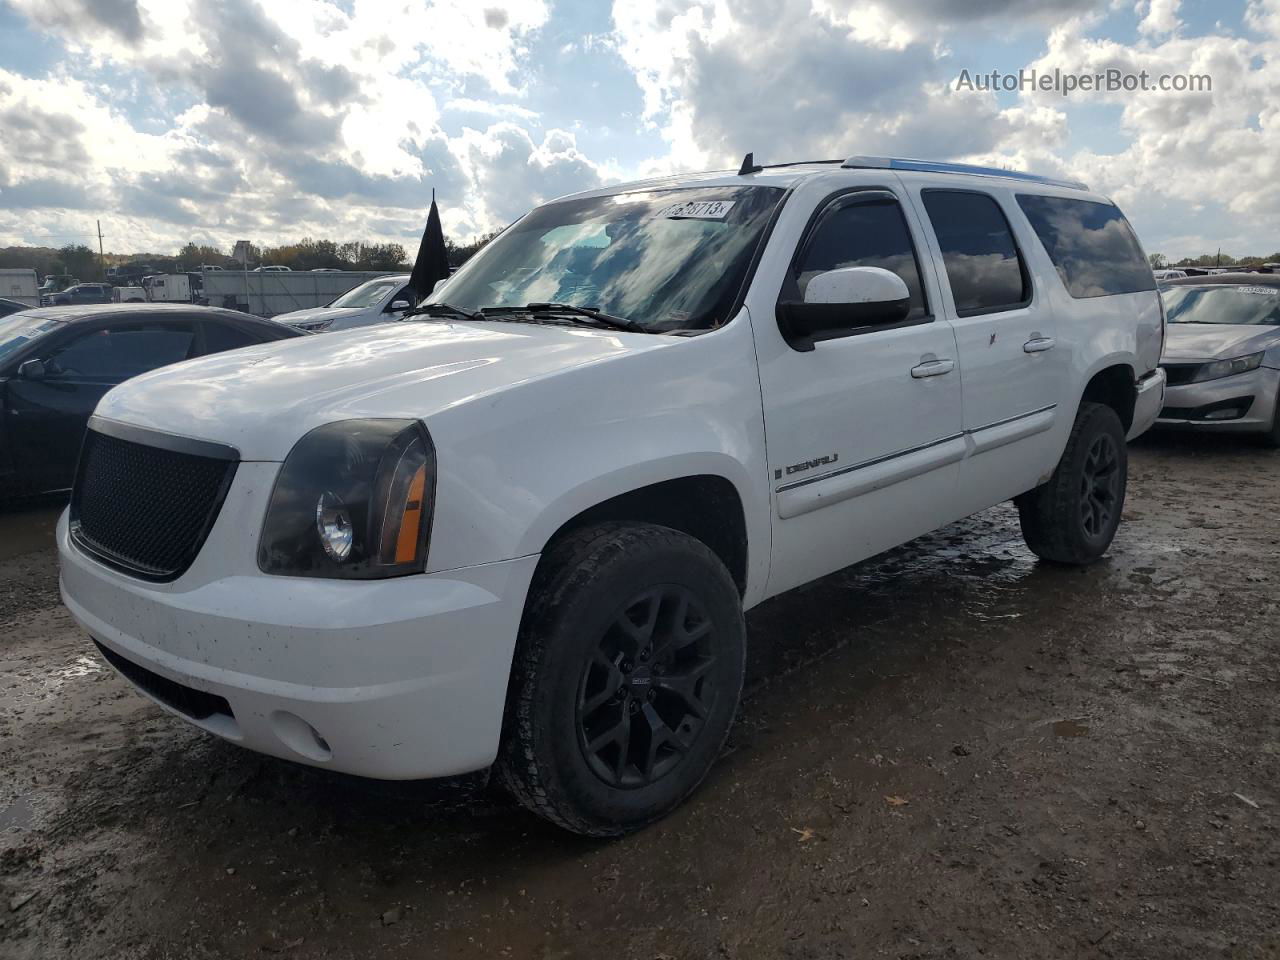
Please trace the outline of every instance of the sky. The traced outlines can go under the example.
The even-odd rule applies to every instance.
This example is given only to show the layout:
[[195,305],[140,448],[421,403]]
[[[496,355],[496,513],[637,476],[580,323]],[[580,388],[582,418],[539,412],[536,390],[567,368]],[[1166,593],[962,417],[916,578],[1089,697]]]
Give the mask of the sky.
[[[1149,250],[1175,258],[1217,251],[1266,255],[1280,249],[1280,0],[473,0],[0,0],[0,245],[95,243],[99,220],[108,252],[173,252],[187,240],[228,247],[239,238],[266,245],[310,237],[417,243],[434,189],[448,235],[462,241],[507,224],[535,204],[575,191],[658,174],[736,167],[748,150],[762,163],[877,154],[977,162],[1079,179],[1119,202]],[[958,83],[959,77],[1034,70],[1041,74],[1118,72],[1211,77],[1209,91],[989,91]]]

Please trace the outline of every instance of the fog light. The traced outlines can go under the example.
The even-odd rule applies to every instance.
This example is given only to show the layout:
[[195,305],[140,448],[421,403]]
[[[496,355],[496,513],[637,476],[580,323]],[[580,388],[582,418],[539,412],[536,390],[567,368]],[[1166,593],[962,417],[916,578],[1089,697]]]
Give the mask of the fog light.
[[1238,408],[1227,408],[1209,412],[1204,415],[1203,419],[1208,420],[1225,420],[1237,418],[1240,414]]

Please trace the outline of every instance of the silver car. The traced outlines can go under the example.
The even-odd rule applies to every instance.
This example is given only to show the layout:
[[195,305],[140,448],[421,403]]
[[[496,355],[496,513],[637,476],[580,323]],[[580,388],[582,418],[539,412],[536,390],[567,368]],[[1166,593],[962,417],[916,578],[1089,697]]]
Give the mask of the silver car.
[[1235,273],[1170,280],[1161,291],[1168,319],[1167,338],[1161,363],[1167,373],[1165,400],[1158,424],[1203,430],[1261,434],[1271,446],[1280,446],[1280,419],[1277,415],[1277,398],[1280,393],[1280,275]]

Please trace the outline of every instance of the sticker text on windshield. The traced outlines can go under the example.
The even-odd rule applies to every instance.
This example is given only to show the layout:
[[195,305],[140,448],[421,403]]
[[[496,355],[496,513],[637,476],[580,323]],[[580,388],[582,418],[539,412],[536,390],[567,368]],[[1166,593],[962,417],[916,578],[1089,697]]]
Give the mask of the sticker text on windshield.
[[723,220],[737,201],[711,200],[713,201],[687,201],[670,205],[657,211],[655,215],[657,218],[678,219],[710,219]]

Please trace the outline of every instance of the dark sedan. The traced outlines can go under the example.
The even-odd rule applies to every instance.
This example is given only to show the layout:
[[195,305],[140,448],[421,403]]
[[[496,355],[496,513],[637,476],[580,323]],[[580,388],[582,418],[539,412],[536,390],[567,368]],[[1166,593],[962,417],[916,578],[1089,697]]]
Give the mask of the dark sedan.
[[286,326],[228,310],[180,305],[111,305],[92,307],[50,307],[30,309],[0,319],[0,500],[70,487],[85,426],[100,398],[115,385],[144,372],[182,360],[301,335]]

